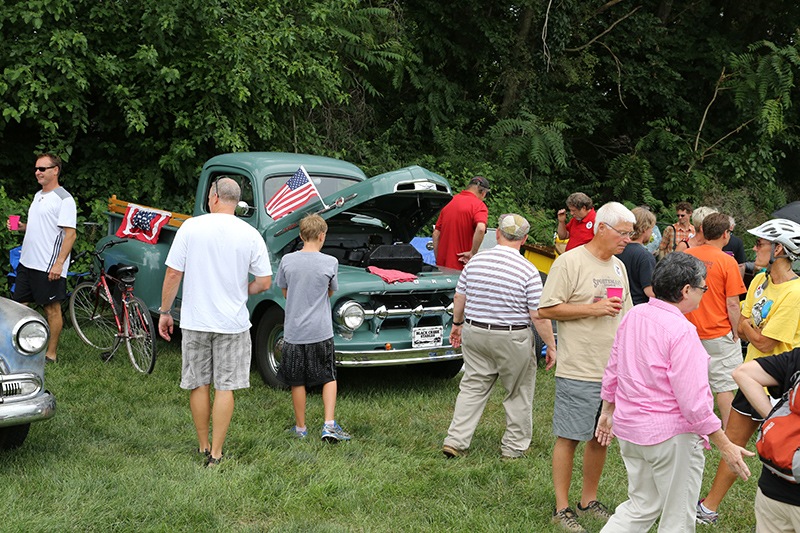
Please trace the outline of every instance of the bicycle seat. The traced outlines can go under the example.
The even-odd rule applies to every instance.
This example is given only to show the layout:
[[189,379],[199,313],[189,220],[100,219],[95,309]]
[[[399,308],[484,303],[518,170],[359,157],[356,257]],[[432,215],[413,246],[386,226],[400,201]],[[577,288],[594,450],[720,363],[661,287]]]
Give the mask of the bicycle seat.
[[120,263],[121,264],[116,265],[116,270],[114,274],[118,279],[124,283],[131,283],[135,280],[135,275],[138,271],[138,267],[134,265],[128,265]]

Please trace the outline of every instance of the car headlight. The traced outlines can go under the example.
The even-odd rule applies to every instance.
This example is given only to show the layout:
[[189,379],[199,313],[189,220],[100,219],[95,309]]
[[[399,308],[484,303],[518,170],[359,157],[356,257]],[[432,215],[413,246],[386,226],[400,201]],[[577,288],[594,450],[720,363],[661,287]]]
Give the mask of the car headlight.
[[49,332],[47,326],[37,320],[32,320],[19,324],[12,336],[14,347],[21,353],[27,355],[33,355],[39,353],[47,345],[49,338]]
[[364,322],[365,312],[362,306],[358,302],[351,300],[338,307],[336,314],[336,319],[339,325],[350,331],[354,331],[360,327]]

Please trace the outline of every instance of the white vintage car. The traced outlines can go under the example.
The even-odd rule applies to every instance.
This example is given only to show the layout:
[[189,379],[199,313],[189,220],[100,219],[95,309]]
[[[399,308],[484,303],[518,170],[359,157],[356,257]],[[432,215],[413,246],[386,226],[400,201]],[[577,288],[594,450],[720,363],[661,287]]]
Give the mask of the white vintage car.
[[0,337],[0,449],[9,449],[19,446],[24,442],[32,422],[49,419],[55,412],[55,400],[53,395],[44,388],[45,364],[45,351],[49,338],[49,329],[45,320],[36,312],[23,305],[8,299],[0,297],[0,331],[6,331]]

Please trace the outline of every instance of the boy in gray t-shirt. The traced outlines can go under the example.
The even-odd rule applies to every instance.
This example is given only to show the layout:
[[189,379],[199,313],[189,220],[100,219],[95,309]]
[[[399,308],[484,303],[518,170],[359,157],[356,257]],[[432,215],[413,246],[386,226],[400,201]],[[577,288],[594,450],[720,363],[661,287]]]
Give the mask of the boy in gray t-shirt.
[[284,344],[281,363],[277,378],[291,387],[296,424],[289,430],[302,439],[307,435],[305,420],[306,390],[308,386],[323,385],[322,391],[325,420],[322,431],[322,439],[330,441],[349,440],[350,436],[335,421],[334,413],[337,390],[335,356],[331,318],[330,296],[338,289],[337,277],[338,261],[334,257],[321,253],[327,230],[327,223],[318,215],[309,215],[302,219],[299,225],[300,237],[304,244],[300,251],[285,255],[282,259],[275,280],[276,284],[282,289],[286,302],[284,325]]

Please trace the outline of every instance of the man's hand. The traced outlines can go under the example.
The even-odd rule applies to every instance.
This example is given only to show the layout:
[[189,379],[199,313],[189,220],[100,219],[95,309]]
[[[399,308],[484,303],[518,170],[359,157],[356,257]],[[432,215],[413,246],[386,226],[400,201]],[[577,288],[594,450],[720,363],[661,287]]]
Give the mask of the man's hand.
[[609,316],[616,317],[622,309],[622,300],[618,297],[612,297],[610,298],[603,299],[591,304],[591,307],[594,311],[595,316]]
[[168,314],[160,314],[158,324],[159,335],[166,340],[169,341],[171,340],[171,335],[173,332],[174,321],[172,316]]
[[558,221],[562,223],[566,223],[566,211],[565,209],[562,209],[558,210],[557,215]]
[[471,251],[467,251],[465,252],[457,253],[458,261],[464,264],[468,263],[469,260],[473,257],[473,253]]
[[63,266],[64,262],[57,259],[56,261],[51,269],[48,274],[49,281],[54,281],[58,280],[61,276],[63,270]]
[[547,346],[546,351],[546,358],[545,356],[546,365],[545,370],[550,370],[555,364],[557,360],[557,355],[555,347]]
[[455,349],[461,346],[461,334],[463,326],[461,325],[453,325],[451,329],[451,334],[450,332],[449,340],[451,344]]

